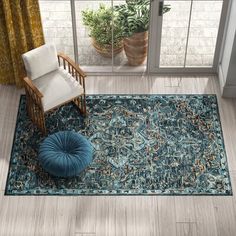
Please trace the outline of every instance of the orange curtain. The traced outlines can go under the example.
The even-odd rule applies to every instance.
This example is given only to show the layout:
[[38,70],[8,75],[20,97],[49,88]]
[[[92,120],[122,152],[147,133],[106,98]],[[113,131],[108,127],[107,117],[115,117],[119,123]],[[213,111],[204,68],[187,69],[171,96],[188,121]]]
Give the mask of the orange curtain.
[[15,84],[21,88],[23,79],[26,73],[25,72],[23,62],[21,56],[23,53],[35,48],[44,44],[44,39],[41,21],[39,5],[38,0],[1,0],[0,3],[0,84]]

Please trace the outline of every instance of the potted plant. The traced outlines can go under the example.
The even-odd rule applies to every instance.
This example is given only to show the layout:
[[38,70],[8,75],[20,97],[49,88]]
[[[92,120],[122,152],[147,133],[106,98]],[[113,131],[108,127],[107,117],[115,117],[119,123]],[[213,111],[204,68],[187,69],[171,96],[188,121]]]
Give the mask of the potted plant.
[[[121,26],[118,20],[118,12],[113,12],[111,7],[107,7],[101,3],[98,10],[89,10],[82,11],[84,25],[88,26],[90,33],[89,35],[92,39],[92,43],[98,53],[99,53],[105,57],[112,57],[112,42],[113,44],[113,54],[115,55],[119,53],[123,50],[123,39]],[[113,30],[113,36],[111,35]]]
[[[121,5],[115,6],[115,11],[118,12],[118,20],[120,21],[122,29],[122,34],[124,38],[124,48],[129,64],[135,66],[142,64],[145,60],[147,55],[148,41],[149,17],[149,12],[150,0],[126,0],[126,3]],[[170,9],[169,5],[164,5],[163,9],[163,13],[167,13]]]

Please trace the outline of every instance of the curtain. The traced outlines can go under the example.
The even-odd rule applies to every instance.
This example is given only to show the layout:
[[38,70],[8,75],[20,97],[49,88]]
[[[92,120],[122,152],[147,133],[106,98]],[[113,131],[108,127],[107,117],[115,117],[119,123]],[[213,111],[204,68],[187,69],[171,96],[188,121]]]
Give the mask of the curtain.
[[38,0],[0,0],[0,84],[15,84],[21,88],[23,79],[26,74],[21,56],[25,52],[44,44],[44,40],[42,27],[39,6]]

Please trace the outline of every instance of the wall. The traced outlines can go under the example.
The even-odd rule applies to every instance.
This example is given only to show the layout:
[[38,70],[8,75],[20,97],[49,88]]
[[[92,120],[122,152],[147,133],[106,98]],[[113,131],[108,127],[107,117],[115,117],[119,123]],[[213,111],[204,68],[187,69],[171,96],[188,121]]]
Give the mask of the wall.
[[236,97],[236,0],[232,0],[231,5],[230,3],[229,10],[228,27],[225,33],[226,39],[225,37],[225,42],[223,48],[222,58],[220,63],[219,66],[219,76],[222,93],[223,96],[228,97]]

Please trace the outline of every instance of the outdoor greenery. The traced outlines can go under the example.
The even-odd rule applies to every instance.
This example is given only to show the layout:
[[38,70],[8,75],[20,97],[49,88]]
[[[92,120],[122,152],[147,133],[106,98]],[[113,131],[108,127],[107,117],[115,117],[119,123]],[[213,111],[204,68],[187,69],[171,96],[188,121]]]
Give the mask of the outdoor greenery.
[[[113,31],[113,37],[114,47],[119,47],[122,43],[122,28],[119,20],[118,19],[118,12],[114,12],[111,7],[107,7],[103,4],[100,4],[99,9],[97,10],[89,10],[82,11],[83,21],[85,25],[89,28],[90,32],[89,36],[95,39],[97,43],[101,46],[105,46],[113,44],[112,43],[112,29]],[[113,28],[112,26],[113,23]]]
[[[123,44],[123,39],[131,36],[135,33],[139,33],[144,32],[149,30],[149,24],[150,0],[126,0],[125,4],[114,6],[114,8],[106,6],[105,4],[101,4],[97,10],[92,10],[88,9],[82,12],[83,19],[84,25],[88,26],[89,30],[89,36],[94,40],[93,45],[99,53],[105,56],[111,56],[111,46],[113,42],[114,49],[122,50]],[[170,10],[170,5],[164,5],[162,10],[164,14]],[[116,54],[120,52],[120,51],[113,52]]]
[[[127,37],[131,36],[135,33],[144,32],[148,30],[149,26],[149,12],[150,0],[126,0],[126,3],[114,7],[116,12],[118,13],[118,19],[121,25],[123,37]],[[167,13],[170,9],[170,5],[164,5],[163,9],[163,13]]]

